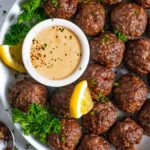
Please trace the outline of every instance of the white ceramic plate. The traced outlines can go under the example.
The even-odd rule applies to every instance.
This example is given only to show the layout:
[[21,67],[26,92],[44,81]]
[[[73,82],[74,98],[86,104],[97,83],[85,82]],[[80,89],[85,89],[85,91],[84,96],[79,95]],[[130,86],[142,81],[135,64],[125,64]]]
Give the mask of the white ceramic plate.
[[[9,109],[9,116],[11,120],[11,108],[8,102],[8,99],[7,94],[8,88],[11,84],[16,82],[16,80],[14,76],[15,74],[15,72],[8,68],[0,61],[0,98],[2,101],[3,105],[5,109]],[[14,4],[12,8],[9,12],[2,27],[0,34],[0,45],[1,43],[2,45],[5,34],[7,31],[10,25],[14,23],[15,22],[17,17],[20,12],[20,8],[19,3],[20,3],[25,0],[17,0]],[[15,126],[21,135],[31,144],[38,150],[50,150],[50,148],[48,146],[41,144],[38,140],[34,139],[31,135],[27,136],[24,135],[19,125],[17,124],[15,124]],[[138,145],[137,146],[137,150],[150,150],[149,143],[150,145],[150,137],[146,136],[143,136],[141,143]],[[126,73],[126,70],[124,68],[120,68],[119,71],[119,75],[120,73],[122,74]],[[20,75],[18,79],[17,77],[17,80],[23,77],[21,76]],[[111,146],[111,150],[114,150],[113,146],[112,148]],[[150,95],[149,96],[150,98]]]

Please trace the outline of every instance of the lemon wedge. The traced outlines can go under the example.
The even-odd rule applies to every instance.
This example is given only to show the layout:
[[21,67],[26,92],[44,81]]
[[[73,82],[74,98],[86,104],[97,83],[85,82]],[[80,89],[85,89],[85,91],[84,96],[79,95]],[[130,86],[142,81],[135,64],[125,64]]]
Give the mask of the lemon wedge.
[[13,46],[5,45],[1,45],[0,48],[0,58],[6,65],[15,70],[22,73],[25,73],[26,71],[23,64],[22,59],[22,44],[20,44]]
[[70,111],[71,117],[72,117],[77,119],[86,114],[93,108],[93,104],[94,104],[90,94],[90,92],[88,88],[88,85],[86,80],[82,81],[75,86],[71,99],[70,104]]

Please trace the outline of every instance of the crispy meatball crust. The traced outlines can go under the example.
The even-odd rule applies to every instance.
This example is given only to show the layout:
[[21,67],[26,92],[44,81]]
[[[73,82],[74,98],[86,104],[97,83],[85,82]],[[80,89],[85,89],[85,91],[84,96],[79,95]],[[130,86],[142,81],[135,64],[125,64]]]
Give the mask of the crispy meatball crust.
[[139,144],[141,139],[142,139],[143,131],[143,130],[135,121],[130,118],[127,118],[121,121],[119,121],[114,125],[109,134],[109,138],[110,142],[118,148],[118,150],[126,150],[131,147],[134,148],[133,144]]
[[38,83],[34,80],[30,78],[27,79],[23,80],[22,80],[18,82],[9,89],[9,92],[8,90],[10,104],[14,107],[18,108],[25,112],[26,112],[31,104],[34,103],[38,104],[43,105],[46,103],[47,99],[48,92],[46,87],[45,86]]
[[118,115],[117,112],[117,110],[115,106],[109,101],[103,103],[97,102],[95,103],[93,108],[89,113],[84,116],[83,115],[82,122],[83,127],[88,129],[94,133],[96,134],[100,134],[103,133],[109,129],[113,124],[116,120]]
[[150,7],[150,0],[135,0],[137,4],[138,4],[142,7],[146,9],[149,9]]
[[80,146],[76,149],[79,150],[109,150],[110,148],[110,146],[108,142],[103,137],[96,135],[92,133],[91,134],[87,134],[82,137],[81,142],[79,145]]
[[128,38],[126,39],[133,39],[137,38],[143,34],[146,28],[147,22],[147,14],[145,10],[141,7],[135,4],[131,3],[122,3],[118,5],[112,10],[111,17],[111,23],[113,27],[114,30],[118,30]]
[[53,111],[58,115],[62,117],[65,117],[70,118],[69,105],[72,94],[74,87],[73,85],[68,85],[68,86],[60,88],[61,89],[56,90],[56,91],[53,95],[51,100],[50,101],[50,106]]
[[56,7],[52,2],[52,0],[47,0],[44,4],[44,9],[46,13],[49,17],[53,17],[67,19],[71,18],[76,12],[78,3],[78,0],[56,0],[58,1],[58,5]]
[[48,143],[51,148],[51,145],[54,149],[65,150],[74,150],[80,139],[82,135],[81,127],[80,126],[77,122],[76,120],[72,119],[62,119],[61,122],[61,133],[59,134],[50,134],[48,137]]
[[116,102],[120,109],[124,110],[124,111],[129,113],[133,113],[140,110],[142,106],[146,100],[148,89],[147,91],[147,87],[143,80],[136,76],[130,73],[125,75],[124,75],[118,80],[119,86],[114,89],[114,94]]
[[109,68],[101,66],[97,64],[92,64],[88,66],[88,67],[80,79],[81,80],[87,80],[89,88],[90,88],[91,94],[93,99],[97,99],[97,96],[100,94],[105,95],[103,96],[109,95],[112,89],[113,84],[115,76],[115,73]]
[[125,48],[125,44],[117,38],[115,34],[110,32],[105,32],[101,34],[100,35],[100,36],[95,38],[90,41],[91,55],[91,59],[96,62],[101,64],[102,65],[106,66],[112,68],[110,67],[115,67],[119,66],[123,58],[123,56]]
[[128,42],[125,55],[124,59],[125,65],[130,71],[142,76],[148,74],[146,73],[150,72],[150,39],[146,38],[142,38],[140,39]]
[[139,120],[140,125],[143,127],[144,131],[145,134],[149,136],[150,136],[150,100],[147,100],[145,104],[141,110],[141,111],[138,118]]
[[75,20],[76,24],[84,31],[84,33],[90,36],[94,36],[96,35],[103,29],[105,21],[105,10],[103,6],[99,3],[95,2],[97,1],[93,1],[89,0],[91,1],[86,1],[81,3],[79,6],[77,14]]

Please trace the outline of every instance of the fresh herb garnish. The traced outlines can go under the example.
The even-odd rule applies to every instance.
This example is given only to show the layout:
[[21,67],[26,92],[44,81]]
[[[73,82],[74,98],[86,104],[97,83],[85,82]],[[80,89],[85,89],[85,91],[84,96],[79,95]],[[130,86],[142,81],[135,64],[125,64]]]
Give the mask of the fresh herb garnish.
[[22,41],[31,28],[37,23],[47,18],[44,11],[41,7],[43,1],[41,0],[28,0],[27,2],[22,5],[22,14],[19,15],[17,23],[11,26],[9,31],[5,36],[4,44],[11,45],[15,45]]
[[97,81],[94,79],[91,80],[91,85],[93,86],[97,85]]
[[108,98],[102,94],[100,93],[96,96],[96,100],[101,102],[104,103],[108,101]]
[[65,138],[62,134],[61,139],[61,140],[64,144],[66,142]]
[[103,0],[97,0],[98,3],[103,3]]
[[121,85],[117,82],[116,82],[112,85],[115,87],[119,87]]
[[18,150],[19,149],[15,146],[14,145],[14,150]]
[[119,39],[124,42],[128,41],[127,40],[127,37],[117,30],[114,31],[114,32]]
[[12,111],[12,119],[14,123],[19,123],[21,126],[24,132],[24,134],[28,135],[31,134],[39,139],[41,142],[46,143],[46,138],[48,134],[59,133],[61,131],[61,127],[59,119],[53,114],[47,111],[44,107],[34,104],[32,104],[29,109],[27,113],[25,113],[20,110],[16,108],[15,107]]

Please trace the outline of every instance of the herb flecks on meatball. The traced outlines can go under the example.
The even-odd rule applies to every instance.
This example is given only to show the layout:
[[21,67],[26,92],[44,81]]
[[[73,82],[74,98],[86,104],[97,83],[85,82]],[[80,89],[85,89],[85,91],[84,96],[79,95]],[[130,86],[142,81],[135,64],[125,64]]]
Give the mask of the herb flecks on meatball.
[[78,4],[78,0],[55,0],[57,1],[53,0],[46,0],[46,2],[44,4],[44,9],[46,13],[49,17],[53,17],[67,19],[71,18],[76,12]]
[[83,136],[81,140],[81,144],[80,142],[78,149],[77,147],[77,150],[109,150],[110,148],[110,146],[108,142],[103,137],[96,135],[92,133],[84,135]]
[[109,101],[107,101],[102,103],[98,102],[95,103],[93,108],[89,113],[84,116],[83,116],[82,120],[82,124],[84,128],[88,129],[92,132],[96,134],[100,134],[106,132],[114,123],[117,119],[118,115],[116,107]]
[[18,108],[25,112],[26,112],[31,104],[36,103],[34,104],[44,105],[46,103],[48,94],[47,88],[39,83],[38,83],[34,80],[30,78],[27,79],[19,81],[9,89],[9,98],[10,104],[14,107]]
[[104,96],[109,95],[112,89],[114,80],[115,78],[115,73],[110,68],[101,66],[97,64],[92,64],[88,66],[88,67],[80,79],[81,80],[87,80],[89,88],[90,88],[91,94],[93,99],[96,100],[99,96],[100,95]]
[[132,147],[133,149],[135,144],[139,144],[141,139],[142,139],[143,131],[143,130],[135,121],[130,118],[127,118],[121,121],[119,121],[114,125],[109,134],[109,138],[110,142],[114,145],[120,150],[125,150],[123,149],[132,150],[128,148]]
[[130,71],[135,73],[141,76],[143,76],[147,74],[149,71],[150,73],[150,39],[146,38],[142,38],[137,40],[131,41],[130,40],[127,44],[126,50],[125,52],[124,61],[125,65]]
[[84,31],[84,33],[90,36],[94,36],[98,34],[103,29],[105,22],[105,10],[103,6],[99,3],[95,2],[97,1],[92,1],[91,0],[87,1],[84,2],[84,0],[79,6],[75,20],[76,24]]
[[149,136],[150,136],[150,99],[148,99],[141,110],[139,115],[138,118],[140,124],[143,128],[144,129],[144,133]]
[[133,113],[140,110],[142,106],[146,100],[148,89],[147,91],[147,87],[143,80],[136,76],[130,73],[125,75],[124,75],[118,80],[119,86],[114,89],[114,94],[116,102],[120,109],[124,110],[124,111],[129,113]]
[[124,50],[125,50],[125,46],[123,42],[119,40],[115,34],[110,32],[105,32],[101,34],[100,35],[100,36],[95,38],[90,41],[91,55],[91,59],[96,62],[100,64],[105,66],[110,67],[110,68],[119,66],[123,58]]
[[54,149],[67,150],[74,150],[80,139],[82,135],[81,127],[80,126],[77,122],[76,120],[72,119],[61,119],[61,133],[57,134],[50,134],[48,137],[48,144],[54,148]]
[[127,37],[127,39],[134,39],[140,37],[144,32],[146,28],[147,22],[147,14],[145,10],[141,7],[135,4],[131,3],[121,2],[123,3],[121,3],[115,7],[114,8],[111,13],[111,23],[113,27],[114,30],[117,30]]

